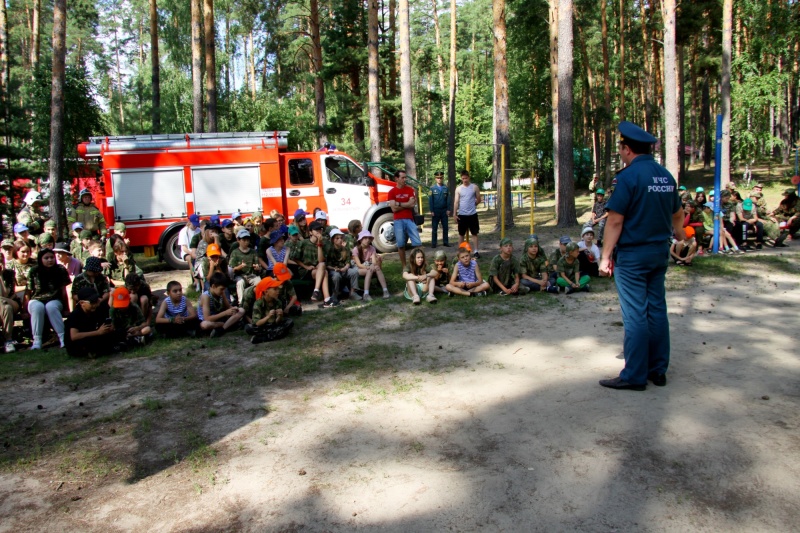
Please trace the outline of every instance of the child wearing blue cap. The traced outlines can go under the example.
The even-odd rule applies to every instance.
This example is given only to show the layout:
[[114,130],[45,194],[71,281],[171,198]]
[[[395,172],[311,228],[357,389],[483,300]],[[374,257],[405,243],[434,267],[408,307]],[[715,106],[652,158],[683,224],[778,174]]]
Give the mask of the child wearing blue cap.
[[276,263],[284,263],[287,255],[287,248],[284,246],[286,239],[285,235],[279,230],[274,230],[269,237],[269,242],[270,246],[266,249],[267,268],[271,271]]
[[310,233],[306,217],[308,213],[302,209],[297,209],[294,214],[294,218],[293,222],[289,227],[293,226],[297,228],[300,239],[306,240],[310,238]]

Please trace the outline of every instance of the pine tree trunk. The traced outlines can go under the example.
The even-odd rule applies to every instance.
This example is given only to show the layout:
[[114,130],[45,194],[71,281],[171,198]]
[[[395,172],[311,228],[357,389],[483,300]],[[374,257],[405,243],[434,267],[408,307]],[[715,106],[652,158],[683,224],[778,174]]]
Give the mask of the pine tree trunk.
[[118,24],[115,14],[114,19],[114,44],[115,56],[116,72],[117,100],[121,132],[124,133],[125,129],[124,102],[123,83],[121,70],[120,47],[118,36]]
[[569,227],[577,223],[574,194],[573,166],[573,116],[572,112],[573,96],[573,7],[572,0],[562,0],[559,2],[558,17],[558,149],[557,155],[559,168],[556,189],[556,215],[558,227]]
[[[397,73],[396,34],[396,15],[397,5],[396,0],[389,0],[389,44],[388,48],[389,78],[389,99],[394,103],[397,98]],[[397,113],[395,108],[388,109],[389,119],[389,124],[388,131],[389,141],[388,145],[390,149],[397,149],[398,145],[397,122]]]
[[[494,172],[498,189],[502,189],[505,200],[505,228],[514,227],[511,197],[510,181],[508,172],[502,174],[501,159],[503,149],[505,160],[505,168],[511,168],[509,126],[510,122],[507,65],[507,53],[505,7],[505,0],[493,0],[492,6],[493,12],[493,35],[494,71],[494,115],[495,119],[494,138]],[[498,207],[497,214],[497,227],[502,228],[503,216],[502,210]]]
[[679,149],[678,145],[680,132],[679,123],[679,111],[677,88],[677,78],[678,70],[676,48],[676,0],[663,0],[661,5],[664,28],[663,33],[664,66],[663,77],[665,130],[664,135],[665,155],[665,166],[670,173],[677,178],[680,174],[680,166],[678,158]]
[[204,0],[203,7],[204,9],[205,57],[206,95],[207,101],[206,112],[207,110],[208,132],[217,132],[217,75],[215,59],[215,33],[214,0]]
[[250,54],[249,61],[247,67],[249,71],[250,89],[252,99],[255,99],[257,94],[257,86],[255,74],[255,65],[256,57],[254,33],[252,29],[249,33]]
[[455,108],[457,91],[458,75],[456,59],[457,45],[457,35],[456,0],[450,0],[450,27],[449,92],[448,113],[449,117],[448,124],[448,151],[447,155],[448,171],[448,188],[450,192],[450,197],[454,198],[456,183],[456,175],[457,171],[456,167],[455,148],[456,141],[455,118]]
[[604,134],[604,156],[603,165],[605,170],[604,183],[609,184],[611,180],[611,157],[613,140],[611,125],[611,105],[610,76],[608,44],[607,4],[606,0],[600,1],[601,11],[601,25],[603,68],[603,79],[604,111],[603,116]]
[[191,43],[192,61],[193,113],[193,131],[196,133],[202,133],[204,129],[203,110],[203,88],[202,69],[203,59],[202,26],[202,11],[201,0],[190,0],[191,4]]
[[360,65],[354,65],[349,71],[351,93],[353,97],[351,111],[353,118],[353,142],[361,151],[364,147],[364,124],[361,118],[362,112],[362,95],[360,85]]
[[652,88],[653,70],[649,52],[647,47],[649,31],[646,22],[648,20],[647,15],[645,2],[639,1],[640,8],[641,36],[643,49],[642,52],[642,59],[644,68],[640,78],[641,89],[640,91],[642,102],[641,102],[644,119],[643,124],[644,129],[651,131],[652,127],[651,104],[650,96],[652,92]]
[[317,123],[317,140],[320,145],[328,142],[327,133],[327,119],[324,82],[321,76],[323,65],[320,28],[318,0],[310,0],[309,31],[311,35],[312,47],[312,65],[314,77],[314,82],[315,104]]
[[710,73],[708,68],[706,68],[702,84],[701,111],[700,123],[701,125],[701,133],[703,141],[703,166],[704,170],[711,170],[711,161],[713,149],[711,121],[711,111],[710,94],[709,79]]
[[[430,0],[432,1],[436,48],[437,61],[439,82],[441,94],[444,95],[446,89],[444,75],[444,64],[441,49],[441,43],[440,28],[438,12],[437,0]],[[447,104],[442,97],[442,116],[443,124],[447,125]]]
[[40,40],[41,0],[33,0],[31,35],[30,60],[31,70],[31,76],[34,75],[38,66],[40,55]]
[[152,118],[152,134],[159,134],[161,130],[160,89],[160,64],[158,36],[159,32],[157,6],[157,0],[149,0],[150,16],[151,63]]
[[619,81],[620,85],[619,106],[619,117],[620,121],[626,121],[625,96],[626,87],[625,76],[625,18],[626,0],[619,0],[619,62],[620,74]]
[[[582,62],[587,78],[586,92],[588,93],[589,101],[589,109],[594,110],[598,109],[597,100],[595,93],[595,86],[592,68],[588,57],[586,44],[582,29],[579,26],[578,30],[579,42],[581,49]],[[600,128],[596,116],[591,113],[586,113],[586,116],[591,117],[590,124],[592,132],[592,140],[594,161],[595,175],[599,177],[602,171],[602,144],[600,140]]]
[[381,131],[379,85],[380,68],[379,49],[379,35],[378,0],[368,0],[368,95],[370,138],[370,159],[376,162],[381,161]]
[[553,135],[553,168],[554,186],[557,194],[557,188],[559,172],[559,121],[558,104],[559,100],[558,85],[559,64],[558,61],[558,22],[559,0],[549,0],[549,44],[550,56],[551,88],[550,94],[551,98],[551,111]]
[[49,203],[51,218],[56,221],[57,229],[57,235],[62,236],[68,234],[63,190],[64,130],[64,97],[65,75],[66,45],[66,29],[67,9],[66,0],[55,0],[53,15],[53,45],[50,136],[49,182],[50,193]]
[[730,166],[731,156],[730,150],[731,96],[731,67],[733,0],[723,0],[722,56],[721,81],[722,141],[721,168],[721,186],[725,187],[730,180],[731,170]]
[[400,82],[402,113],[404,157],[406,174],[417,179],[414,129],[412,83],[411,77],[410,22],[409,4],[408,0],[400,0],[398,17],[400,50]]

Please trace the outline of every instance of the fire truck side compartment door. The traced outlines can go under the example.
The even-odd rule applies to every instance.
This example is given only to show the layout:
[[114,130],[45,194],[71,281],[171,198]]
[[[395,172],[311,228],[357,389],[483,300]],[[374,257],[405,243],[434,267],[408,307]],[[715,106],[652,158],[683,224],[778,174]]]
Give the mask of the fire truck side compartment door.
[[195,206],[196,211],[201,215],[208,215],[220,213],[228,214],[238,210],[249,215],[261,207],[260,180],[260,171],[258,165],[243,166],[205,167],[192,169],[192,178]]
[[165,218],[177,218],[185,216],[186,207],[184,194],[183,175],[183,168],[161,168],[157,169],[111,170],[111,176],[113,191],[115,215],[120,220],[158,219]]

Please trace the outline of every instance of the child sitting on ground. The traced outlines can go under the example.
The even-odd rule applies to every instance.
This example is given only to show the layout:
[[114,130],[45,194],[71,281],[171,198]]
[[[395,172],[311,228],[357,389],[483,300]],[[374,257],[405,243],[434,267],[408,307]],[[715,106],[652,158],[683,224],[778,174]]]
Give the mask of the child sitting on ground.
[[693,226],[686,226],[684,230],[686,237],[685,241],[674,240],[671,245],[670,250],[670,255],[676,265],[683,266],[691,266],[697,249],[697,244],[695,238],[695,232]]
[[302,308],[293,285],[291,282],[292,276],[291,270],[283,263],[276,263],[273,268],[273,277],[282,283],[280,289],[279,298],[284,306],[284,315],[289,316],[302,316]]
[[138,305],[132,302],[130,293],[126,287],[116,287],[111,295],[112,303],[110,314],[118,342],[123,342],[132,347],[143,346],[151,335],[151,329]]
[[271,271],[276,263],[285,263],[287,253],[287,249],[285,246],[286,237],[281,230],[275,230],[270,235],[270,247],[266,250],[267,268]]
[[277,340],[286,336],[294,325],[292,319],[284,315],[283,302],[279,299],[280,287],[285,283],[270,277],[266,277],[255,287],[256,299],[253,308],[252,324],[245,325],[245,330],[251,336],[251,343],[256,344]]
[[490,287],[488,283],[482,279],[479,266],[476,260],[472,259],[470,252],[466,249],[459,249],[458,256],[458,263],[451,274],[450,283],[445,287],[450,294],[457,294],[465,296],[486,296],[486,292]]
[[579,250],[579,254],[578,258],[581,272],[587,274],[591,277],[599,277],[599,265],[600,251],[598,246],[593,243],[594,236],[594,232],[592,228],[587,226],[583,228],[581,235],[582,240],[578,244]]
[[243,295],[246,286],[255,286],[261,279],[259,274],[261,269],[255,250],[252,249],[250,243],[250,233],[245,229],[240,229],[237,234],[237,239],[239,246],[230,253],[229,264],[233,270],[237,294],[237,302],[241,302]]
[[208,290],[210,287],[208,280],[216,273],[220,273],[228,279],[228,284],[230,284],[228,260],[222,257],[221,247],[214,243],[208,245],[205,251],[205,256],[200,259],[198,263],[198,271],[203,283],[204,290]]
[[[198,317],[200,321],[200,330],[210,332],[210,337],[220,337],[239,324],[245,314],[244,309],[232,306],[225,295],[225,290],[227,286],[227,278],[219,273],[215,273],[209,281],[210,289],[202,293],[198,305]],[[240,241],[240,247],[244,244]]]
[[435,281],[434,289],[434,293],[440,293],[449,294],[446,287],[449,282],[451,269],[447,266],[447,258],[446,253],[442,250],[437,250],[434,256],[434,262],[430,269],[428,276]]
[[[357,235],[357,242],[356,246],[351,248],[351,257],[359,276],[364,276],[364,289],[363,300],[367,302],[372,300],[370,293],[370,284],[373,276],[377,277],[382,288],[383,292],[383,298],[386,299],[390,297],[385,277],[382,271],[382,260],[377,251],[372,244],[374,238],[368,230],[362,230]],[[356,226],[351,221],[350,225],[355,227],[360,227],[360,223]],[[352,289],[357,289],[357,286]]]
[[130,293],[132,301],[137,303],[142,311],[147,324],[151,324],[153,316],[152,313],[153,309],[157,304],[157,300],[153,297],[151,289],[149,285],[142,276],[136,273],[129,273],[125,279],[125,286]]
[[91,287],[95,289],[100,297],[101,303],[108,303],[110,289],[109,280],[102,272],[102,263],[100,258],[96,257],[88,257],[82,273],[76,276],[72,281],[72,285],[71,290],[74,309],[78,303],[78,291],[82,288],[87,287]]
[[549,255],[550,277],[551,284],[556,284],[559,277],[558,266],[560,259],[566,255],[566,246],[572,242],[570,237],[565,235],[565,236],[560,237],[558,247]]
[[566,289],[566,294],[571,294],[576,291],[581,290],[588,292],[590,291],[590,277],[580,272],[578,259],[579,249],[578,244],[574,243],[570,243],[566,245],[566,255],[561,258],[558,263],[557,268],[559,275],[557,282],[558,286]]
[[521,270],[519,262],[513,255],[513,244],[510,238],[506,238],[501,239],[499,246],[500,248],[500,253],[492,259],[489,271],[490,276],[489,285],[495,293],[503,295],[513,295],[526,294],[530,291],[529,287],[520,284],[520,278]]
[[550,281],[549,270],[550,270],[549,263],[544,252],[540,247],[537,239],[530,238],[525,241],[525,252],[520,263],[521,284],[527,287],[532,291],[545,291],[557,293],[559,289]]
[[425,255],[422,249],[416,248],[411,251],[409,260],[403,270],[402,276],[406,283],[406,287],[404,291],[405,298],[411,300],[415,306],[421,303],[421,297],[425,297],[428,302],[432,304],[436,303],[438,299],[434,296],[435,288],[435,279],[428,275]]
[[168,283],[166,287],[167,296],[161,304],[156,319],[156,328],[158,332],[166,337],[171,338],[181,337],[186,335],[194,337],[197,325],[197,313],[189,300],[183,295],[181,283],[173,280]]
[[[709,241],[708,247],[713,247],[714,222],[713,204],[710,202],[704,203],[703,216],[704,221],[703,226],[705,239]],[[728,254],[734,253],[739,254],[745,253],[739,249],[731,235],[724,227],[721,220],[719,226],[721,236],[719,246],[719,253]]]
[[312,301],[323,301],[323,307],[327,308],[339,306],[339,302],[337,298],[331,295],[329,290],[328,273],[325,262],[320,260],[318,249],[322,249],[324,245],[323,234],[324,225],[318,221],[314,221],[309,225],[310,237],[308,240],[304,240],[302,246],[302,260],[297,260],[297,264],[306,269],[315,280],[315,286],[311,298]]

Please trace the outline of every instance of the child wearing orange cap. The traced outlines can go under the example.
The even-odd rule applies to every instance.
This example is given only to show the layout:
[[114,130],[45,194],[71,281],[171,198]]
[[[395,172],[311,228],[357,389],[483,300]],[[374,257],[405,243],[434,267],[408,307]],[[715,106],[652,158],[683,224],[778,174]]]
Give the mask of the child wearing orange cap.
[[134,347],[144,345],[146,341],[151,335],[151,328],[147,323],[141,309],[137,304],[131,301],[130,291],[125,287],[116,287],[111,295],[111,299],[112,303],[110,312],[110,316],[114,329],[115,334],[120,342],[124,342],[128,345]]
[[[200,260],[198,269],[204,285],[204,290],[208,290],[210,287],[208,280],[216,273],[221,273],[228,279],[229,270],[227,259],[223,258],[221,248],[217,243],[207,244],[204,256]],[[228,284],[231,284],[229,279]]]
[[278,262],[273,265],[273,277],[282,283],[280,290],[279,298],[284,306],[284,314],[290,316],[302,316],[302,308],[293,285],[290,281],[292,277],[292,272],[285,263]]
[[276,279],[267,277],[261,280],[255,288],[257,298],[253,307],[252,324],[245,325],[245,330],[251,337],[251,343],[256,344],[277,340],[286,336],[293,327],[293,321],[284,312],[283,303],[279,298],[281,286],[285,283]]
[[670,255],[676,265],[683,266],[691,266],[697,250],[697,243],[695,239],[695,231],[693,226],[685,226],[684,230],[686,237],[686,241],[680,241],[676,240],[671,244],[670,251]]

